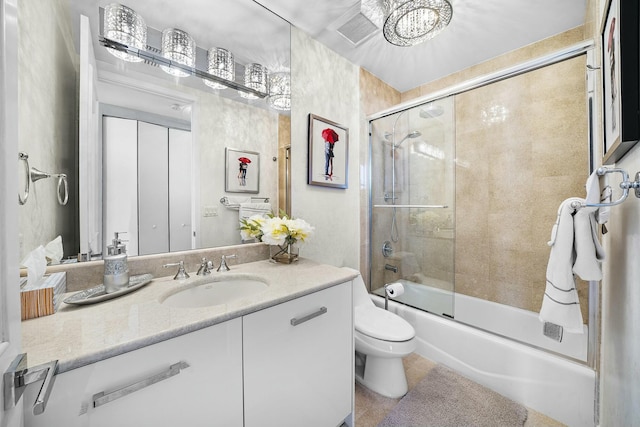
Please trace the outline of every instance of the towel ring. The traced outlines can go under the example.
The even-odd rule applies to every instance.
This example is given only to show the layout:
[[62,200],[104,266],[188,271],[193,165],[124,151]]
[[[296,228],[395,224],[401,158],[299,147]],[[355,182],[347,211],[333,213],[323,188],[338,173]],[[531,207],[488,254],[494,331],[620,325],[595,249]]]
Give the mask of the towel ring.
[[18,158],[24,166],[25,177],[25,181],[23,193],[18,193],[18,197],[19,205],[24,205],[27,201],[29,195],[30,189],[30,169],[28,159],[28,154],[24,152],[18,152]]
[[[63,206],[67,204],[69,196],[68,186],[68,182],[66,174],[59,174],[58,176],[57,195],[59,204]],[[65,191],[61,197],[61,187]]]

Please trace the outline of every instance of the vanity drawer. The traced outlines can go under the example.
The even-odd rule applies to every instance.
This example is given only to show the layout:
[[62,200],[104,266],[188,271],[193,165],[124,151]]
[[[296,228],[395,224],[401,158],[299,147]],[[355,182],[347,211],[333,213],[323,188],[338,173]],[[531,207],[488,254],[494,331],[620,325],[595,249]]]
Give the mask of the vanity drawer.
[[[42,415],[34,416],[30,409],[38,390],[35,386],[26,388],[25,401],[25,427],[78,426],[104,427],[123,426],[205,426],[210,425],[243,426],[242,383],[242,322],[239,318],[233,320],[57,375],[56,381],[46,409]],[[175,376],[168,373],[169,367],[183,361],[189,366],[183,369],[174,369]],[[140,384],[147,380],[153,384],[140,388]],[[110,400],[119,396],[118,391],[125,396]]]

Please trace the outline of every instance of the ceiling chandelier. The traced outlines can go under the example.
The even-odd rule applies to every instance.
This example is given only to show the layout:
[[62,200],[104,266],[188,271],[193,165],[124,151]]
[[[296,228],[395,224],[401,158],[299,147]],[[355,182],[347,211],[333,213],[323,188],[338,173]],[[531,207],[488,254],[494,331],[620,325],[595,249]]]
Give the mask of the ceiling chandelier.
[[385,18],[383,28],[383,32],[387,41],[398,46],[413,46],[435,37],[439,33],[448,25],[452,17],[452,6],[448,0],[384,0],[385,12]]
[[[291,100],[291,81],[289,72],[270,73],[267,67],[258,63],[236,64],[233,53],[225,48],[213,47],[207,51],[198,47],[193,37],[186,32],[176,28],[167,28],[161,32],[161,46],[149,46],[148,31],[155,36],[151,38],[155,41],[158,30],[147,26],[144,19],[132,9],[117,3],[111,3],[104,8],[103,25],[101,29],[104,35],[100,37],[100,43],[115,56],[129,62],[143,62],[158,66],[167,73],[177,77],[185,77],[194,76],[200,78],[209,88],[217,90],[231,89],[237,91],[241,98],[249,100],[265,99],[268,106],[276,110],[289,111]],[[206,57],[206,71],[197,67],[196,58]],[[235,73],[237,68],[244,77],[243,81],[236,81]]]

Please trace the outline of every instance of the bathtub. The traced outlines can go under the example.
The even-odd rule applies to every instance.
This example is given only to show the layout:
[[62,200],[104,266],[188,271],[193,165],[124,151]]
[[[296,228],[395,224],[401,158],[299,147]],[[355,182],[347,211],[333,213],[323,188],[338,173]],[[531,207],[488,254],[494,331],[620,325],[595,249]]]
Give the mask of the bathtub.
[[[444,364],[471,379],[513,400],[570,426],[593,426],[596,378],[594,370],[583,364],[543,350],[544,345],[560,344],[542,335],[541,325],[534,313],[457,294],[454,298],[456,321],[392,301],[389,302],[389,309],[407,320],[416,330],[417,348],[416,353],[432,361]],[[405,296],[414,292],[434,292],[435,298],[443,299],[441,293],[446,291],[410,283],[405,283]],[[563,350],[573,352],[571,357],[581,361],[586,344],[573,342],[569,347],[581,347],[582,349]],[[473,316],[479,316],[486,323],[472,327],[461,322],[460,318],[470,321]],[[495,334],[478,328],[497,326],[508,326],[508,330]],[[372,295],[374,304],[384,307],[384,297]],[[543,343],[535,347],[515,341]],[[521,336],[523,332],[533,334],[529,339]],[[562,343],[569,339],[568,333]],[[514,332],[518,337],[509,337]],[[533,317],[537,324],[531,323]],[[428,296],[420,295],[427,300]]]

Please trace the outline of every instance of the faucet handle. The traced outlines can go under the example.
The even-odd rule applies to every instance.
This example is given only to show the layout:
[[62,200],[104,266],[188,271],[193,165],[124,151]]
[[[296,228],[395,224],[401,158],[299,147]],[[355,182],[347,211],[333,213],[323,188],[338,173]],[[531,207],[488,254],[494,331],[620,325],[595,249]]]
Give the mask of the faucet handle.
[[222,255],[221,258],[221,263],[217,270],[218,272],[222,272],[229,271],[230,269],[227,264],[226,261],[228,259],[238,258],[237,257],[236,253],[231,255]]
[[174,280],[178,280],[187,279],[191,276],[185,271],[184,264],[184,260],[183,262],[182,260],[177,263],[172,263],[164,264],[163,267],[165,268],[173,266],[179,266],[179,267],[178,271],[174,277]]
[[207,275],[211,274],[211,270],[213,269],[213,265],[212,261],[209,261],[204,257],[203,256],[201,264],[197,272],[197,275]]

